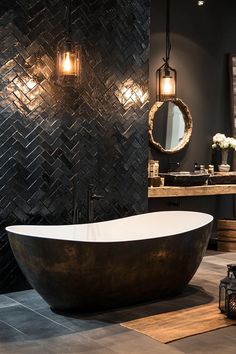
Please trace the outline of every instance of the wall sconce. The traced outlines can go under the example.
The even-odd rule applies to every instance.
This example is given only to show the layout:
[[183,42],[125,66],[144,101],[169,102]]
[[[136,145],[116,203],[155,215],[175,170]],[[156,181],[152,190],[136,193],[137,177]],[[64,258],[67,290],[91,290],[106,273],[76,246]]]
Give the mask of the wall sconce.
[[79,46],[73,42],[72,38],[71,19],[71,0],[67,0],[66,12],[67,14],[67,36],[57,44],[57,66],[56,64],[57,71],[57,82],[62,86],[66,86],[71,87],[75,86],[79,83],[81,74],[80,63],[80,53]]
[[219,307],[220,311],[230,318],[236,318],[236,264],[231,264],[227,265],[227,269],[228,268],[226,277],[220,281],[219,290]]
[[166,0],[166,54],[164,59],[163,57],[164,63],[156,72],[156,101],[162,101],[176,97],[177,72],[169,65],[171,47],[170,38],[170,0]]

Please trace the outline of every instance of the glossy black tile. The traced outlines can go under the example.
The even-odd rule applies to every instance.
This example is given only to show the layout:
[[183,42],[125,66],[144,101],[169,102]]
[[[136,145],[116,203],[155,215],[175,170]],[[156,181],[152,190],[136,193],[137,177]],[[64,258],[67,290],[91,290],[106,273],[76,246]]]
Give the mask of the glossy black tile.
[[[55,81],[56,43],[64,37],[66,28],[64,1],[26,1],[2,0],[0,12],[0,37],[1,41],[0,56],[0,140],[1,144],[0,161],[1,190],[0,219],[8,224],[27,223],[47,223],[60,224],[72,222],[72,206],[73,186],[72,181],[75,177],[79,182],[79,194],[80,222],[86,222],[87,212],[86,193],[89,182],[97,186],[97,192],[105,195],[104,201],[96,203],[95,220],[112,219],[145,212],[147,208],[147,170],[148,148],[147,132],[149,107],[147,91],[148,77],[148,59],[149,33],[149,16],[150,0],[118,1],[113,2],[105,0],[97,1],[88,4],[87,0],[73,1],[73,38],[82,46],[82,70],[83,76],[81,86],[75,90],[61,88]],[[8,276],[4,277],[0,268],[0,292],[7,291]],[[137,86],[143,90],[142,97],[134,94],[133,98],[127,97],[127,92],[134,92]],[[3,229],[0,235],[0,242],[8,243]],[[45,186],[45,173],[51,178]],[[6,258],[6,263],[11,264],[12,255]],[[20,287],[16,283],[15,290]]]

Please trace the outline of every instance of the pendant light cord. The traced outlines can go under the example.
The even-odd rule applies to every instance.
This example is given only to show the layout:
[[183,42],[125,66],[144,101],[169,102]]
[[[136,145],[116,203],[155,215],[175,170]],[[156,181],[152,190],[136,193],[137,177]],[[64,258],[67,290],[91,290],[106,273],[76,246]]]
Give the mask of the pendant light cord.
[[72,33],[71,17],[71,0],[67,0],[67,26],[68,36],[71,37]]
[[165,59],[163,58],[164,61],[167,66],[169,61],[171,48],[170,37],[170,0],[166,0],[166,54]]

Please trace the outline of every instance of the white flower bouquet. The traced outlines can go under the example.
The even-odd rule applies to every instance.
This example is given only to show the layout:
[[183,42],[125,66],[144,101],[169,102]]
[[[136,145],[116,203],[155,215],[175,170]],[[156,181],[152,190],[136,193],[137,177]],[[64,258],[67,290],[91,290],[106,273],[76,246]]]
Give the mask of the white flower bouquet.
[[236,150],[236,139],[232,137],[226,137],[225,134],[218,133],[213,136],[213,140],[212,149],[217,148],[221,150],[225,150],[232,149]]

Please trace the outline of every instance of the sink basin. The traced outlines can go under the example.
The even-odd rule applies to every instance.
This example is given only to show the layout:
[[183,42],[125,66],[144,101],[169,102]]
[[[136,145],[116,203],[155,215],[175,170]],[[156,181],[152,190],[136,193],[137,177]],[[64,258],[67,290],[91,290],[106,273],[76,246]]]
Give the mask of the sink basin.
[[236,172],[232,171],[233,172],[215,172],[214,175],[210,176],[208,182],[208,183],[212,185],[217,184],[236,184]]
[[197,173],[185,171],[179,171],[181,172],[176,172],[160,173],[160,176],[165,178],[165,185],[168,186],[195,186],[204,185],[208,179],[209,175],[210,174],[205,173],[201,173],[197,172]]

